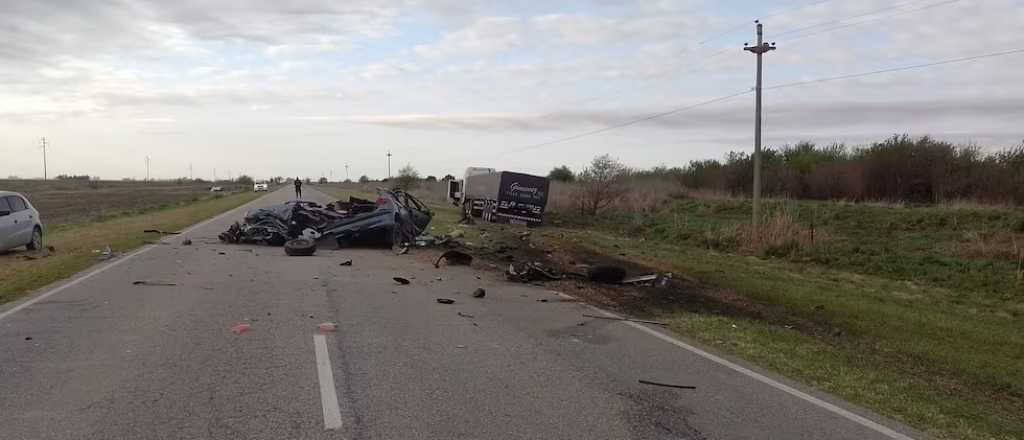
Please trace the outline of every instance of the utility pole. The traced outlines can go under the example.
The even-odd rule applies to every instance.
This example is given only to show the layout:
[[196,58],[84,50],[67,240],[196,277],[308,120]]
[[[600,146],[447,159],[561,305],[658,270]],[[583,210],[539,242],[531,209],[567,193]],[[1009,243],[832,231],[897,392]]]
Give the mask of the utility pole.
[[146,172],[146,182],[150,181],[150,165],[151,159],[149,155],[145,156]]
[[44,137],[42,138],[41,139],[41,145],[43,157],[44,173],[44,180],[47,180],[47,164],[46,153],[47,141],[45,137]]
[[193,177],[193,167],[191,163],[189,165],[189,181],[194,180]]
[[755,236],[759,236],[760,225],[761,191],[761,153],[762,89],[762,54],[776,49],[775,43],[763,43],[763,25],[755,19],[756,26],[757,42],[756,46],[745,45],[744,50],[756,54],[757,58],[755,113],[755,135],[753,161],[752,223]]
[[347,162],[345,165],[345,178],[347,182],[349,179],[349,165]]
[[386,155],[387,157],[387,164],[388,178],[390,181],[391,177],[391,158],[392,154],[389,149]]

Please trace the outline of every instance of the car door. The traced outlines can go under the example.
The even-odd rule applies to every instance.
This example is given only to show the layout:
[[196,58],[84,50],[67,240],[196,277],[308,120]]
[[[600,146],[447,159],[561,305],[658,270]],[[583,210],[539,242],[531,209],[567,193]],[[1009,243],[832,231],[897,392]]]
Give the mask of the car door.
[[14,213],[12,212],[6,197],[0,197],[0,250],[5,250],[13,246],[14,241],[13,241],[11,236],[15,233]]
[[17,246],[25,244],[30,241],[34,223],[30,217],[31,213],[27,208],[25,201],[19,196],[14,195],[6,197],[11,213],[8,217],[13,218],[14,225],[12,230],[10,246]]

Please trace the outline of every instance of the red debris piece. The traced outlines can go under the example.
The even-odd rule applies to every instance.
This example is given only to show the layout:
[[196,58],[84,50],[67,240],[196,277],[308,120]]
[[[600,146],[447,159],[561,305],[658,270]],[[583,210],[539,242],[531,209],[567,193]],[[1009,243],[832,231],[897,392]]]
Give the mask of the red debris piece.
[[236,326],[231,327],[231,331],[236,334],[241,334],[246,332],[250,330],[251,329],[251,325],[247,323],[242,323],[238,324],[234,325]]

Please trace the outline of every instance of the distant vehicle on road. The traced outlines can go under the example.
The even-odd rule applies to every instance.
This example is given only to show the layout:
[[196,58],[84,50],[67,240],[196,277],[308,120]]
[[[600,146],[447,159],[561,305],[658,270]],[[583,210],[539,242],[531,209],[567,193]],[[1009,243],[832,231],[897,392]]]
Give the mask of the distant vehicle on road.
[[224,191],[223,187],[219,186],[213,186],[210,188],[210,192],[222,192]]
[[464,179],[452,181],[448,185],[448,199],[463,209],[465,215],[482,217],[485,221],[531,225],[539,225],[543,220],[543,214],[547,203],[550,181],[545,177],[507,171],[496,171],[490,168],[478,168],[472,167],[467,169]]
[[254,192],[267,192],[269,189],[269,184],[265,182],[261,182],[263,183],[255,183],[254,186]]
[[28,250],[37,250],[43,247],[43,225],[38,212],[24,196],[14,192],[0,191],[0,251],[4,251],[25,245]]

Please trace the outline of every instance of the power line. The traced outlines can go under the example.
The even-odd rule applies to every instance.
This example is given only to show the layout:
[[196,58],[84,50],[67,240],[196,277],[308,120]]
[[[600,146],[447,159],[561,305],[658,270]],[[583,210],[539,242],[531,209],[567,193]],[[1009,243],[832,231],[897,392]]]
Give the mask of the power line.
[[849,23],[813,32],[806,33],[787,39],[780,40],[780,42],[789,42],[805,38],[810,36],[833,32],[850,27],[881,20],[893,18],[899,16],[947,5],[960,2],[964,0],[947,0],[923,6],[919,8],[902,11],[887,15]]
[[[762,20],[769,18],[787,14],[798,10],[818,5],[832,1],[833,0],[817,0],[808,3],[793,7],[783,9],[767,15],[758,16],[757,19]],[[723,31],[705,39],[699,42],[700,46],[706,43],[738,31],[749,25],[750,21],[745,21],[745,22],[737,24]]]
[[[878,74],[923,68],[1015,54],[1024,53],[1024,48],[970,56],[925,63],[877,70],[794,82],[762,87],[762,90],[770,90],[794,87],[811,84],[863,77]],[[683,107],[677,108],[589,131],[508,151],[504,154],[526,151],[590,136],[647,121],[687,111],[696,108],[728,100],[751,92],[751,90],[743,91],[701,102]]]
[[670,115],[679,113],[699,107],[725,101],[743,95],[751,93],[751,90],[744,91],[735,93],[690,105],[669,110],[649,115],[643,117],[585,132],[541,143],[530,145],[520,148],[508,151],[505,153],[521,152],[568,141],[612,130],[659,118]]
[[983,54],[965,57],[949,59],[926,63],[883,69],[872,71],[849,74],[781,84],[763,88],[766,90],[786,88],[810,84],[862,77],[871,75],[929,67],[995,57],[1015,54],[1020,53],[1024,53],[1024,49],[1015,49],[1011,50]]
[[922,2],[924,0],[912,0],[906,2],[900,3],[871,11],[837,19],[821,22],[815,24],[783,31],[774,35],[776,37],[787,35],[832,24],[836,24],[846,20],[868,16],[883,12],[897,9],[916,3]]

